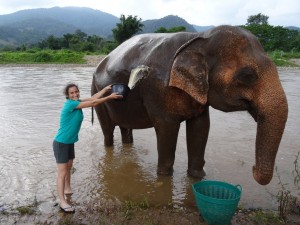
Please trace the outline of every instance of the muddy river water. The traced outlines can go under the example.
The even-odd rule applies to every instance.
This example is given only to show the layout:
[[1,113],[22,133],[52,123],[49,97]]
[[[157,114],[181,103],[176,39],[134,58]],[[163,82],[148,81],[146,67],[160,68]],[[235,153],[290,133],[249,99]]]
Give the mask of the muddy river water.
[[[65,100],[62,91],[65,84],[70,81],[78,83],[81,90],[81,98],[89,96],[91,80],[95,67],[52,67],[0,67],[0,123],[1,127],[0,136],[0,209],[11,209],[16,207],[30,204],[37,200],[41,211],[53,210],[57,198],[55,180],[57,171],[52,149],[52,142],[58,128],[60,110]],[[154,129],[134,130],[134,144],[122,146],[119,129],[115,129],[115,145],[109,148],[104,147],[103,136],[99,123],[91,124],[91,109],[84,109],[84,120],[76,147],[76,158],[74,164],[74,173],[72,178],[73,194],[72,199],[78,206],[96,198],[100,198],[117,201],[142,201],[146,199],[153,203],[162,205],[171,204],[178,206],[195,206],[191,185],[198,180],[186,176],[187,164],[187,157],[185,135],[185,124],[182,123],[178,140],[173,177],[161,177],[156,175],[157,158],[155,133]],[[256,124],[246,112],[226,113],[211,109],[211,128],[205,156],[206,162],[205,169],[207,173],[206,179],[214,179],[242,185],[243,189],[240,205],[244,207],[260,207],[269,209],[277,207],[276,199],[271,196],[276,195],[279,189],[278,178],[274,176],[272,182],[266,186],[262,186],[256,183],[252,177],[252,168],[255,156],[254,152],[256,129]],[[289,116],[276,161],[277,170],[280,177],[290,190],[294,190],[293,175],[295,157],[300,150],[300,87],[300,69],[279,69],[280,77],[289,102]]]

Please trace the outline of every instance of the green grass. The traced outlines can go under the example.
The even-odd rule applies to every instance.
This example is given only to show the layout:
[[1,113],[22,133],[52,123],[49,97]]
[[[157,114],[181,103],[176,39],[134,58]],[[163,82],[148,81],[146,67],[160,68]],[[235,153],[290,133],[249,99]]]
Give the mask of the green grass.
[[22,206],[15,209],[22,215],[32,215],[36,212],[35,211],[34,207],[30,206]]
[[258,209],[258,210],[253,211],[249,216],[250,220],[258,224],[263,225],[281,224],[285,224],[284,223],[278,216],[278,215],[272,212],[263,211]]
[[150,206],[148,199],[145,198],[142,202],[125,201],[123,212],[124,210],[124,213],[125,217],[130,220],[133,217],[134,211],[141,210],[145,210],[149,208]]
[[46,64],[44,63],[51,64],[62,64],[69,63],[80,64],[85,62],[86,61],[82,58],[84,57],[84,53],[80,52],[81,53],[65,50],[58,51],[44,50],[40,51],[28,50],[30,51],[22,52],[0,52],[0,64]]
[[[91,54],[84,52],[78,52],[67,50],[57,50],[59,51],[51,50],[46,50],[30,49],[26,51],[16,52],[0,52],[0,64],[64,64],[68,63],[75,64],[80,64],[85,63],[84,56],[86,54]],[[286,67],[293,67],[298,66],[288,60],[295,58],[300,58],[300,52],[285,52],[277,50],[278,51],[269,52],[268,54],[269,56],[277,66]]]
[[269,56],[273,61],[276,65],[276,66],[287,67],[293,67],[297,66],[296,64],[289,61],[291,59],[296,58],[300,58],[300,52],[285,52],[278,50],[277,51],[269,52],[268,54]]

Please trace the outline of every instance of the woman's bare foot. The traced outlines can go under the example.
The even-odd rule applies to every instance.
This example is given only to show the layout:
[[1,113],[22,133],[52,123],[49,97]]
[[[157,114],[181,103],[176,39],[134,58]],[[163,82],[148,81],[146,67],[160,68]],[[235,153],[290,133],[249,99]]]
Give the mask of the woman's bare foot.
[[68,213],[75,213],[75,208],[73,206],[67,205],[60,205],[60,208],[63,212]]

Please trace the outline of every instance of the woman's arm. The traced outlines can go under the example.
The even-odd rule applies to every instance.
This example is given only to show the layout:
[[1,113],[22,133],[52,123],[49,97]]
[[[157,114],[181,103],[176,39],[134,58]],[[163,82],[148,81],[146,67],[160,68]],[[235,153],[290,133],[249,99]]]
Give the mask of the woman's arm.
[[111,86],[113,85],[108,85],[108,86],[104,88],[92,96],[88,98],[81,100],[81,102],[90,101],[92,101],[101,97],[107,92],[110,91],[112,87]]
[[[75,108],[78,109],[83,108],[92,107],[96,106],[105,102],[112,99],[119,99],[123,98],[123,96],[118,94],[119,93],[113,93],[110,95],[105,97],[89,100],[81,101],[77,107]],[[95,94],[96,96],[99,92],[96,94]]]

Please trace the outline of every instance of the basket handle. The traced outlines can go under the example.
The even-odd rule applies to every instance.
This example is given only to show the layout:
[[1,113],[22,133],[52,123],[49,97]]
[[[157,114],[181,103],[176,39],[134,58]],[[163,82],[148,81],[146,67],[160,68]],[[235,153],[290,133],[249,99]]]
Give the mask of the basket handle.
[[235,187],[237,187],[242,193],[242,186],[238,184],[239,185],[235,185]]

